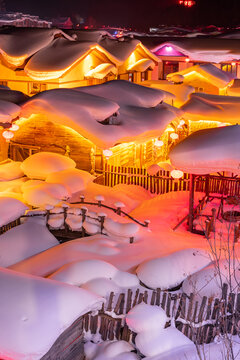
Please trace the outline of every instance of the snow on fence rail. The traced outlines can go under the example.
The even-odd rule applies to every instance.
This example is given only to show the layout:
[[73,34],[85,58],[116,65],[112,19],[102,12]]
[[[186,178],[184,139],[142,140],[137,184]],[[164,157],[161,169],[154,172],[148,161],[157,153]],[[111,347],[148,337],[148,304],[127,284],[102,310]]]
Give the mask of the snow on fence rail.
[[107,340],[122,339],[130,342],[134,342],[136,334],[129,329],[125,320],[125,316],[129,310],[137,304],[144,302],[148,304],[160,306],[165,310],[169,320],[169,326],[174,318],[176,328],[193,341],[199,344],[212,342],[216,336],[227,330],[228,333],[235,335],[239,332],[240,310],[240,294],[228,293],[228,286],[224,284],[221,299],[203,297],[201,302],[196,301],[193,293],[189,296],[183,293],[173,294],[159,289],[150,291],[149,289],[142,293],[137,289],[134,293],[130,288],[126,294],[123,293],[117,296],[112,292],[107,303],[97,315],[86,314],[83,318],[83,324],[85,331],[89,331],[93,334],[100,333],[103,340]]
[[[102,175],[99,176],[94,182],[99,183],[112,187],[118,184],[130,184],[139,185],[150,191],[151,193],[160,194],[164,194],[173,191],[189,191],[190,174],[184,173],[182,178],[178,179],[173,179],[171,176],[169,171],[160,170],[154,175],[149,175],[146,168],[140,168],[126,167],[106,165]],[[214,175],[196,176],[195,187],[195,191],[204,192],[206,184],[208,181],[209,192],[222,194],[230,196],[236,195],[240,196],[240,179],[235,177],[225,177]]]
[[[45,216],[48,228],[58,238],[62,240],[74,237],[83,237],[87,234],[91,235],[99,233],[102,234],[109,234],[127,238],[129,238],[131,244],[134,240],[134,236],[138,231],[139,225],[143,227],[148,227],[149,221],[147,220],[141,222],[128,214],[120,208],[124,205],[121,203],[116,203],[116,208],[103,204],[104,197],[99,195],[96,198],[97,202],[91,202],[85,201],[85,196],[80,196],[81,201],[68,204],[64,204],[62,208],[59,208],[60,211],[56,212],[55,207],[51,210],[44,210],[34,209],[12,222],[0,227],[0,235],[14,227],[21,224],[21,218],[40,216]],[[106,208],[120,216],[122,215],[128,218],[133,222],[129,223],[121,223],[108,218],[105,213],[97,213],[90,211],[84,206],[80,208],[71,208],[71,205],[88,205]]]

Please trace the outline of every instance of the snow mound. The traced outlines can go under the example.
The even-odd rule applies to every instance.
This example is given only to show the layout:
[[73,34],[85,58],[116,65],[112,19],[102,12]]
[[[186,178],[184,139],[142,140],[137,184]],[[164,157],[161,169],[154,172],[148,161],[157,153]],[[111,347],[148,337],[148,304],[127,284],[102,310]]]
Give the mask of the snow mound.
[[151,288],[155,288],[168,289],[172,288],[178,285],[185,279],[190,275],[194,273],[208,265],[211,261],[209,254],[206,251],[198,249],[184,249],[163,257],[150,260],[143,263],[139,265],[136,271],[139,279],[146,285]]
[[63,331],[69,327],[78,317],[90,311],[99,309],[104,300],[96,295],[82,289],[64,284],[55,281],[27,275],[6,269],[0,269],[0,285],[1,289],[0,306],[0,322],[4,329],[1,333],[0,342],[0,358],[23,359],[29,359],[36,360],[41,358],[50,348]]
[[82,170],[76,169],[68,169],[53,173],[52,173],[47,176],[46,181],[48,183],[58,183],[63,185],[67,188],[71,190],[72,194],[73,193],[83,190],[90,181],[93,181],[94,177],[87,172]]
[[0,165],[0,181],[7,181],[16,179],[20,178],[24,176],[24,174],[20,167],[21,166],[21,162],[10,161],[10,162]]
[[22,171],[30,178],[37,179],[45,180],[49,174],[59,171],[76,168],[76,164],[73,160],[68,157],[56,153],[46,152],[41,152],[34,154],[24,160],[21,166]]
[[0,267],[7,267],[32,256],[48,249],[59,244],[56,238],[50,233],[46,227],[44,219],[33,217],[35,218],[30,218],[24,223],[18,226],[11,229],[0,236]]
[[22,187],[24,188],[23,195],[24,200],[29,204],[36,207],[44,207],[47,205],[55,206],[56,205],[62,200],[66,200],[70,198],[71,194],[63,185],[59,184],[48,184],[44,182],[35,185],[33,184],[28,186]]
[[117,294],[121,292],[121,288],[113,281],[109,279],[105,278],[95,278],[97,279],[93,279],[81,285],[81,288],[83,288],[87,290],[97,294],[105,298],[106,297],[112,292],[113,292],[116,294]]
[[36,187],[35,186],[40,184],[44,184],[44,181],[42,180],[28,180],[22,184],[21,187],[21,191],[23,192],[27,189],[32,187]]
[[111,219],[112,218],[106,218],[104,222],[104,227],[107,231],[110,234],[122,237],[131,237],[135,235],[138,231],[140,226],[135,223],[120,223]]
[[106,360],[110,359],[119,360],[138,360],[139,358],[135,353],[131,353],[134,349],[134,347],[127,342],[123,340],[118,341],[117,340],[113,341],[106,341],[99,344],[96,344],[88,342],[85,344],[84,348],[86,355],[86,359],[89,360]]
[[188,277],[183,283],[183,291],[188,294],[193,293],[199,298],[206,296],[210,298],[221,298],[222,294],[222,290],[221,283],[231,284],[231,292],[238,292],[238,285],[240,281],[240,266],[238,260],[230,262],[227,260],[220,260],[218,264],[214,262],[207,267]]
[[126,288],[130,288],[134,287],[139,286],[139,280],[136,275],[127,272],[121,271],[119,271],[114,275],[113,280],[119,287]]
[[79,261],[64,265],[64,266],[50,276],[50,278],[70,284],[80,286],[85,283],[93,279],[99,278],[103,278],[112,279],[117,272],[117,268],[112,265],[111,264],[101,260],[93,259],[95,260],[89,260]]
[[27,206],[20,201],[16,199],[9,197],[0,197],[0,226],[6,225],[7,224],[17,219],[21,216],[25,214],[25,212],[28,208]]
[[181,348],[184,346],[193,344],[192,341],[174,327],[169,327],[160,331],[156,332],[142,332],[137,335],[135,341],[137,347],[143,355],[148,356],[155,356],[177,348]]
[[129,328],[133,331],[137,333],[142,332],[149,332],[151,333],[157,330],[163,330],[165,327],[167,321],[167,317],[165,311],[161,307],[157,306],[150,305],[143,303],[141,303],[132,308],[128,313],[126,317],[126,322]]

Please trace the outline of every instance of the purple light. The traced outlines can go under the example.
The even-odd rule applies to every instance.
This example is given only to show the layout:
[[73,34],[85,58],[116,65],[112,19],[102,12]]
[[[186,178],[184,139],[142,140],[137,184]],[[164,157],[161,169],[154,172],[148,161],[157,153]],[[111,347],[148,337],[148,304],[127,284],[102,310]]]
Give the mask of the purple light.
[[173,47],[169,45],[165,45],[165,46],[159,48],[155,53],[156,55],[161,56],[179,56],[186,57],[186,55],[185,55],[179,51],[177,50]]

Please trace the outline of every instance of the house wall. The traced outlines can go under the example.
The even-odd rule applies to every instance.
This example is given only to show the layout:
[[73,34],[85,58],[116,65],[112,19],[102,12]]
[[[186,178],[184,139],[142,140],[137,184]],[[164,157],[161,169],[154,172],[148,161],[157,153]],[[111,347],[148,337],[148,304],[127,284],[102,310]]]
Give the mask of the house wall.
[[186,84],[194,87],[196,92],[204,92],[210,94],[214,94],[218,95],[219,93],[219,88],[213,85],[202,77],[200,77],[196,74],[194,77],[188,76],[190,77],[185,77],[184,82],[184,84]]
[[68,146],[70,151],[69,155],[77,164],[77,168],[88,171],[98,170],[102,168],[102,151],[95,146],[92,142],[88,140],[72,129],[65,126],[52,123],[44,115],[33,115],[28,119],[20,120],[18,123],[20,127],[11,142],[14,147],[14,143],[31,146],[38,146],[41,151],[47,151],[59,153],[64,155],[66,152],[66,146]]

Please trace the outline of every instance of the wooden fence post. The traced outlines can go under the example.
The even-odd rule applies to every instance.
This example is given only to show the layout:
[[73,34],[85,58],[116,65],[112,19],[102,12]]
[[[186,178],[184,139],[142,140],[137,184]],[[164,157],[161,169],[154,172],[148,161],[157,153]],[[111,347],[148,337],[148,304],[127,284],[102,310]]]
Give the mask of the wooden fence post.
[[190,181],[189,198],[189,231],[192,232],[193,232],[193,227],[194,213],[193,215],[194,207],[194,191],[195,175],[191,174],[190,177]]

